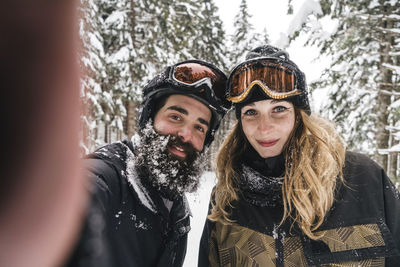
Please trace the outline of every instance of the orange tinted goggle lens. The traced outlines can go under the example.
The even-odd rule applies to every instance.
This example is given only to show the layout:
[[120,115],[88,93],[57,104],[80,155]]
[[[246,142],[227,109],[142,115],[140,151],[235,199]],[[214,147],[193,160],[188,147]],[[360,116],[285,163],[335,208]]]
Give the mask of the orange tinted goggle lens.
[[214,90],[214,94],[221,99],[225,98],[224,97],[225,91],[225,86],[226,78],[222,77],[219,73],[215,71],[211,68],[207,66],[196,63],[185,63],[175,67],[173,75],[175,79],[183,83],[188,84],[193,84],[205,78],[210,78],[212,85],[212,90]]
[[243,65],[237,70],[232,79],[230,89],[230,96],[238,96],[245,92],[252,82],[257,80],[261,82],[268,87],[271,91],[279,93],[284,93],[291,92],[296,90],[295,85],[295,76],[293,71],[281,65],[269,62],[256,62]]

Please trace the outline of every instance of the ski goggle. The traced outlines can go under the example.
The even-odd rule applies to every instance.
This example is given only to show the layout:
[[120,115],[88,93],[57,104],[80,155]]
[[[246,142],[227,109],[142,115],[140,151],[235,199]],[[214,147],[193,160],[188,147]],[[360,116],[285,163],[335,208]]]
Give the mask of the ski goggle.
[[295,70],[287,64],[281,64],[276,58],[256,58],[258,59],[250,60],[238,65],[232,72],[228,81],[228,100],[234,103],[238,103],[244,100],[251,91],[254,86],[257,85],[272,99],[283,99],[300,94],[303,92],[297,88],[297,79]]
[[225,101],[225,91],[227,78],[223,72],[212,65],[203,61],[195,60],[192,61],[187,61],[176,65],[171,69],[170,76],[178,85],[183,85],[191,88],[195,90],[199,90],[198,93],[203,93],[206,86],[210,90],[211,98],[216,96],[218,100]]

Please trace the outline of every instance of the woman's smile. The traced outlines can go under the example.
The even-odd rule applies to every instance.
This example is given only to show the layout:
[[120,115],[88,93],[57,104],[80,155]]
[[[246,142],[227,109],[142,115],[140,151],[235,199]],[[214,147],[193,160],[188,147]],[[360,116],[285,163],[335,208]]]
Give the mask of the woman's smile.
[[258,143],[263,147],[271,147],[275,145],[280,140],[278,139],[275,139],[271,140],[257,140]]

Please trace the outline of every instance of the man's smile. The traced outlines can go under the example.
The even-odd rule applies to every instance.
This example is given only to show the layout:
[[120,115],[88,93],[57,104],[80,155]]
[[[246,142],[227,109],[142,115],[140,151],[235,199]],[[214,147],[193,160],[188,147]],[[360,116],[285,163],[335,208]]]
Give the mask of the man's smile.
[[184,147],[180,146],[176,144],[172,144],[168,145],[168,150],[175,156],[182,159],[186,158],[187,153]]

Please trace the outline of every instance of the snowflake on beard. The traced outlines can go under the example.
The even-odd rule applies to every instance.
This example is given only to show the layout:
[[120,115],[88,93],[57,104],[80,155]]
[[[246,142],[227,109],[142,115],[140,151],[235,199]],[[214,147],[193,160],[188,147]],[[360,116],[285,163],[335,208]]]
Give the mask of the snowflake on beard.
[[[201,174],[205,169],[206,165],[206,153],[196,151],[192,145],[188,143],[183,143],[177,136],[169,135],[162,135],[156,132],[150,121],[141,131],[140,140],[137,149],[136,166],[138,170],[144,173],[150,184],[160,192],[165,197],[172,199],[187,192],[191,193],[196,191],[198,187]],[[174,157],[168,150],[168,145],[175,144],[185,148],[187,154],[184,160]]]

